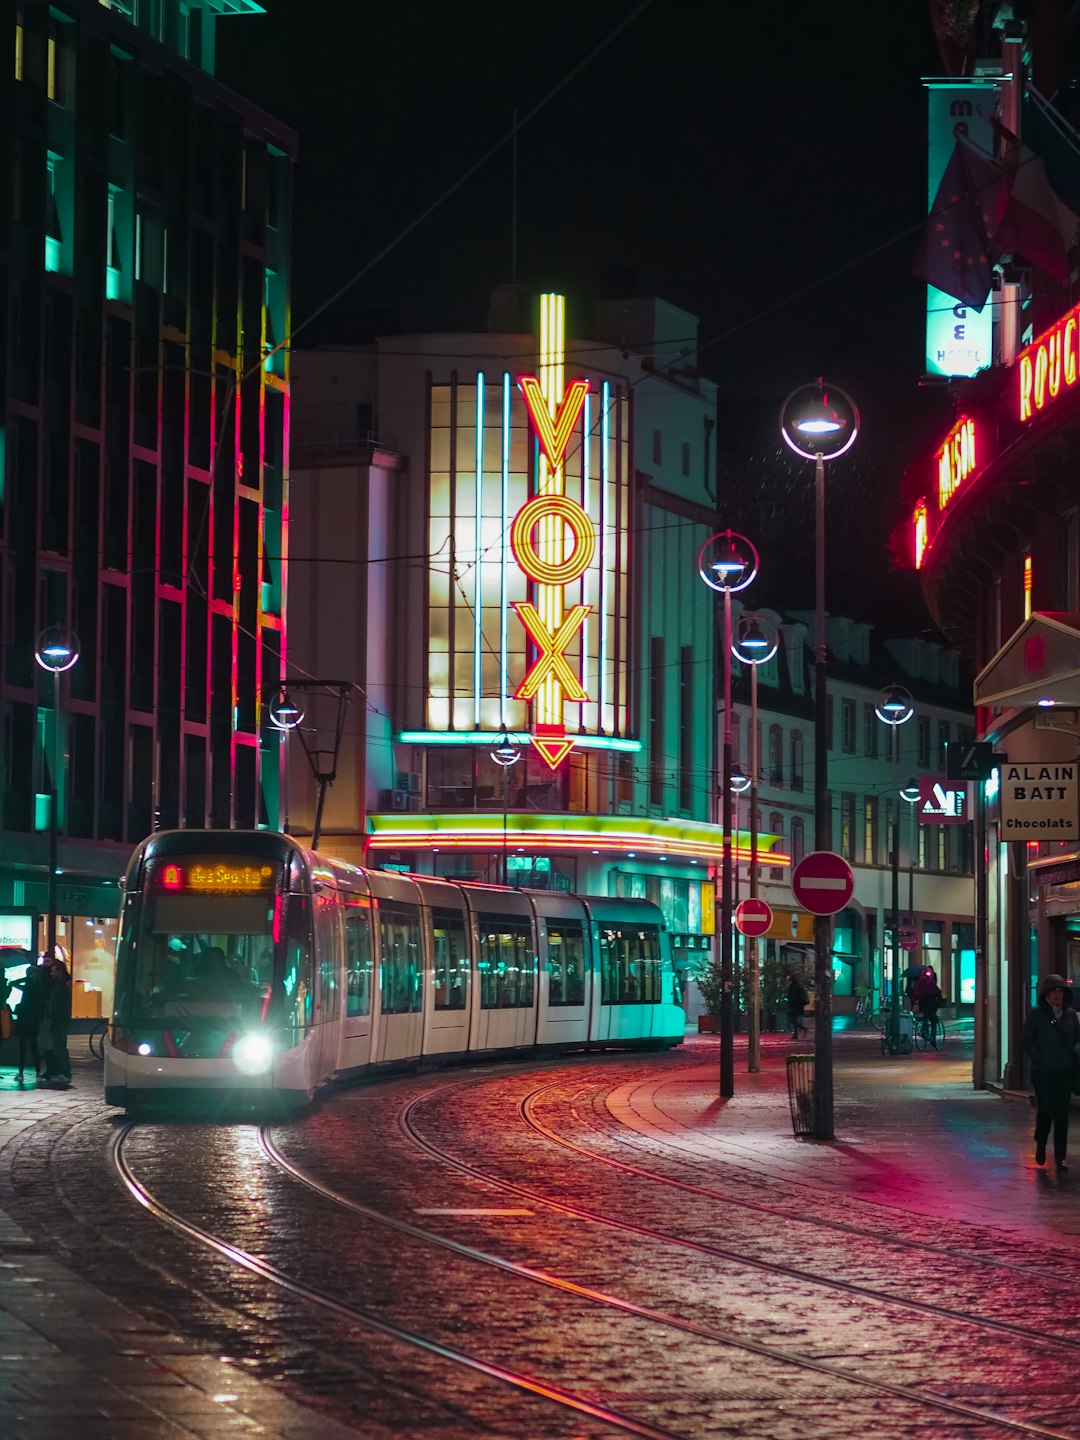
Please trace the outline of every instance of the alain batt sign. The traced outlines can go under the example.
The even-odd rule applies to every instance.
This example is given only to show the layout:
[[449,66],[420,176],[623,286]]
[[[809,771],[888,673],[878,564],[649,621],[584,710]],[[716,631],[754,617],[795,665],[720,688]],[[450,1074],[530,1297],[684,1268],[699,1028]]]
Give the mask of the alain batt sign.
[[1080,838],[1080,805],[1078,801],[1078,775],[1080,767],[1076,762],[1058,763],[1036,761],[1032,762],[1003,762],[1000,773],[1001,840],[1074,840]]

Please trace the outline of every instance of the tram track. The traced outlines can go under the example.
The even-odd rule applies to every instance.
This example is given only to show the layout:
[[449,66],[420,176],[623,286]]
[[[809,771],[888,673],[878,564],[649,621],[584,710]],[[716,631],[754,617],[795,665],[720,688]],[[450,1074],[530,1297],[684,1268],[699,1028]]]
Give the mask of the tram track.
[[[1055,1440],[1076,1440],[1069,1432],[1018,1419],[897,1382],[855,1374],[841,1366],[784,1347],[758,1342],[711,1324],[701,1324],[482,1250],[373,1208],[349,1196],[311,1174],[282,1153],[272,1138],[271,1126],[260,1129],[260,1144],[266,1157],[297,1182],[320,1197],[380,1225],[472,1261],[591,1302],[706,1341],[861,1389],[914,1404],[925,1414],[927,1407],[944,1415],[1029,1436],[1040,1436]],[[518,1196],[574,1216],[671,1243],[681,1243],[677,1238],[636,1226],[629,1226],[585,1208],[566,1205],[529,1188],[505,1182],[451,1156],[421,1138],[422,1149],[455,1169]],[[986,1322],[1000,1332],[1049,1345],[1055,1339],[1031,1330]],[[412,1139],[416,1137],[408,1128],[408,1112],[423,1101],[422,1097],[405,1107],[398,1119]],[[959,1312],[935,1311],[942,1317],[961,1323],[978,1321]],[[892,1303],[891,1298],[859,1290],[882,1304]],[[815,1279],[799,1273],[798,1278],[813,1285]]]
[[[125,1143],[137,1127],[134,1123],[125,1125],[112,1139],[109,1158],[121,1183],[135,1201],[162,1224],[312,1308],[316,1309],[350,1325],[376,1331],[384,1336],[558,1406],[644,1440],[686,1440],[676,1432],[641,1421],[531,1375],[501,1366],[394,1324],[365,1307],[347,1304],[190,1220],[167,1205],[140,1181],[125,1153]],[[1056,1432],[1039,1432],[1057,1438]]]

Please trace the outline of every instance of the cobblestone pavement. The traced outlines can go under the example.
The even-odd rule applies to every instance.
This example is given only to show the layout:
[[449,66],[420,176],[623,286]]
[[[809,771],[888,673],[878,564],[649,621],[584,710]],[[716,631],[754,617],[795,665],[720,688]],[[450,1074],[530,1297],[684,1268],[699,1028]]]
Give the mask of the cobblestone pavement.
[[[1080,1141],[1075,1181],[1033,1167],[1027,1105],[970,1091],[970,1057],[959,1050],[883,1060],[867,1037],[845,1034],[837,1041],[837,1143],[825,1147],[792,1140],[784,1084],[785,1042],[767,1037],[763,1074],[750,1078],[737,1050],[737,1098],[716,1100],[717,1042],[696,1037],[672,1054],[591,1056],[402,1078],[331,1095],[302,1120],[272,1129],[288,1159],[357,1204],[540,1273],[523,1277],[385,1226],[303,1188],[268,1160],[253,1126],[138,1125],[124,1144],[135,1172],[156,1196],[193,1221],[350,1307],[505,1369],[531,1374],[673,1435],[692,1437],[1001,1436],[1020,1433],[1079,1437],[1080,1256],[1067,1243],[1080,1224]],[[9,1070],[0,1073],[0,1432],[31,1440],[178,1435],[525,1437],[601,1440],[621,1432],[358,1324],[328,1317],[164,1228],[120,1189],[105,1160],[120,1123],[95,1098],[99,1072],[83,1067],[72,1092],[16,1092]],[[604,1306],[582,1289],[618,1297],[623,1308]],[[539,1284],[545,1274],[580,1289]]]

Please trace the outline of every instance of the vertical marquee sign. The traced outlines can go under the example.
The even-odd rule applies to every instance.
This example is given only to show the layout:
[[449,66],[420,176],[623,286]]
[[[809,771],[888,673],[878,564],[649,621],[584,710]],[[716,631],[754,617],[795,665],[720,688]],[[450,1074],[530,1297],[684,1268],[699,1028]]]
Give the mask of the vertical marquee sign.
[[581,379],[565,384],[565,298],[551,293],[540,297],[540,363],[538,376],[524,375],[518,381],[539,447],[536,493],[516,514],[511,529],[511,548],[517,564],[535,586],[534,601],[511,602],[538,652],[515,696],[532,704],[531,741],[550,768],[556,769],[574,746],[574,736],[565,734],[564,703],[586,701],[589,697],[566,655],[593,607],[585,604],[566,605],[566,587],[578,581],[594,560],[597,534],[583,507],[565,493],[565,454],[589,389],[589,381]]

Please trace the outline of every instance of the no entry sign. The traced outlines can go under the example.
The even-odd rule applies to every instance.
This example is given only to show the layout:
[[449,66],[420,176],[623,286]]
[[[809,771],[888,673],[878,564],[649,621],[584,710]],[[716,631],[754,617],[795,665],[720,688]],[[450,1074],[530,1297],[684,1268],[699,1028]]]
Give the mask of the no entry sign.
[[816,851],[806,855],[795,868],[791,883],[792,893],[800,907],[814,914],[823,916],[837,913],[848,904],[854,889],[854,875],[846,859],[834,852]]
[[742,901],[735,909],[735,926],[742,935],[753,938],[764,935],[772,925],[773,913],[771,908],[765,901],[755,898],[751,898]]

